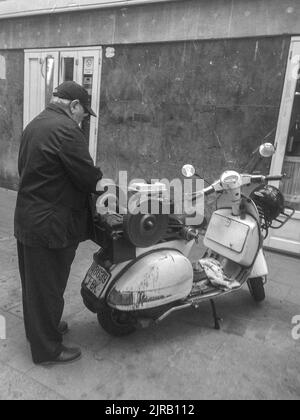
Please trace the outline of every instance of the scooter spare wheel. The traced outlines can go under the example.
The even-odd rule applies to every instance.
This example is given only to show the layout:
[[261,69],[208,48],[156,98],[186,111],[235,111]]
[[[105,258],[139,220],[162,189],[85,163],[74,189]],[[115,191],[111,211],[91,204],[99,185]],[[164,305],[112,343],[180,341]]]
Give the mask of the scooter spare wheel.
[[139,248],[144,248],[152,246],[157,244],[163,237],[167,233],[169,219],[168,215],[164,215],[144,214],[139,214],[135,215],[129,214],[124,216],[123,226],[125,235],[130,242],[135,246]]

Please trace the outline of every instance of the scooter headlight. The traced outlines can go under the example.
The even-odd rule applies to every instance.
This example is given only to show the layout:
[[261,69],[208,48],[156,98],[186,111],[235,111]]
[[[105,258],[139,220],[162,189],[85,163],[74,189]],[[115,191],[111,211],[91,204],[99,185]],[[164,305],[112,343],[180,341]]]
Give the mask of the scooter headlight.
[[229,184],[234,183],[238,181],[238,177],[234,175],[230,175],[232,176],[228,176],[224,178],[223,183]]
[[221,177],[221,183],[224,189],[231,189],[240,187],[242,184],[242,179],[239,173],[238,173],[234,171],[227,171],[223,173]]

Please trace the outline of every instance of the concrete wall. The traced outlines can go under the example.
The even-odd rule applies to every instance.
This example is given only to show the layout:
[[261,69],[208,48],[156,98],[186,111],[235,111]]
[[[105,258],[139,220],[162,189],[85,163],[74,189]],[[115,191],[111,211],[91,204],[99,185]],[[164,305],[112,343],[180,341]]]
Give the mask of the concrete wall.
[[289,48],[289,37],[274,38],[184,42],[168,44],[117,46],[115,58],[104,58],[102,80],[98,159],[106,174],[116,178],[118,170],[127,170],[131,176],[164,178],[180,176],[181,165],[192,162],[209,182],[218,178],[222,170],[231,168],[242,169],[249,161],[252,151],[265,140],[274,141]]
[[162,42],[184,40],[217,39],[269,36],[288,34],[300,34],[300,13],[299,0],[183,0],[157,4],[121,8],[101,9],[90,11],[46,15],[4,20],[0,20],[0,49],[61,47],[74,46]]
[[[193,163],[209,181],[214,180],[224,168],[242,168],[249,160],[252,150],[265,139],[274,141],[290,41],[289,36],[276,38],[202,41],[151,44],[145,45],[116,45],[114,58],[106,58],[104,53],[100,102],[100,117],[98,159],[106,175],[115,178],[119,170],[127,170],[131,177],[177,177],[183,164],[187,162]],[[3,59],[5,63],[5,78],[0,80],[0,185],[17,188],[17,155],[22,128],[23,108],[23,51],[0,51],[0,79],[4,74]]]
[[[270,132],[274,135],[276,127],[289,46],[290,36],[270,36],[284,33],[300,34],[300,22],[298,0],[184,0],[162,4],[48,15],[6,20],[0,20],[0,86],[0,185],[17,188],[17,155],[22,128],[24,68],[23,49],[77,46],[105,45],[116,46],[116,56],[110,60],[104,57],[101,93],[101,112],[99,138],[99,159],[108,175],[115,176],[117,169],[127,169],[132,175],[147,176],[177,176],[180,164],[190,161],[203,170],[211,181],[226,166],[240,166],[248,160],[251,150]],[[1,63],[5,62],[5,78],[1,78]]]

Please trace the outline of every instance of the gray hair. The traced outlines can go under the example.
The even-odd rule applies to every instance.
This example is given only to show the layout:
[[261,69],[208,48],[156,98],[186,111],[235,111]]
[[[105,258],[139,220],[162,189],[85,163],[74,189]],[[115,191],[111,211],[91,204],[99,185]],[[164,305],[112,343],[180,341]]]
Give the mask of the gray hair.
[[72,101],[70,100],[64,99],[54,96],[52,96],[50,103],[53,104],[55,104],[63,106],[64,108],[68,108]]

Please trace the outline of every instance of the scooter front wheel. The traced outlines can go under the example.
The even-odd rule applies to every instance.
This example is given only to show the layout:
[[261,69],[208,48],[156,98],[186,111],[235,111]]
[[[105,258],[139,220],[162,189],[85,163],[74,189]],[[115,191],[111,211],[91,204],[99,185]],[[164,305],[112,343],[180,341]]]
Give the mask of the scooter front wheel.
[[97,314],[98,321],[101,326],[105,331],[111,335],[120,337],[121,336],[125,336],[134,333],[136,330],[136,320],[132,317],[130,313],[119,311],[110,307],[107,305],[103,305],[101,309]]
[[260,277],[256,278],[252,278],[247,281],[250,292],[251,295],[256,302],[260,302],[264,301],[266,296],[265,295],[264,282],[264,278],[263,277]]

